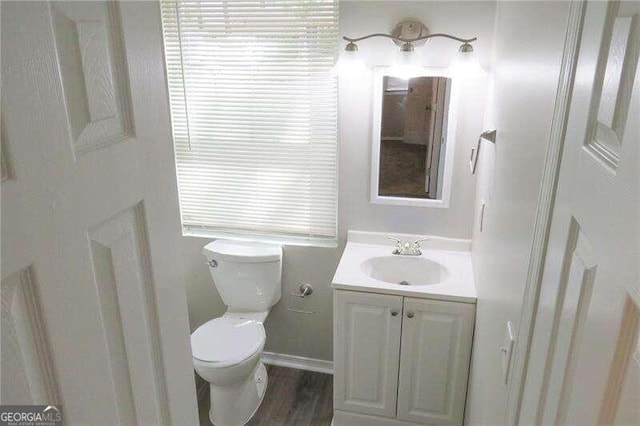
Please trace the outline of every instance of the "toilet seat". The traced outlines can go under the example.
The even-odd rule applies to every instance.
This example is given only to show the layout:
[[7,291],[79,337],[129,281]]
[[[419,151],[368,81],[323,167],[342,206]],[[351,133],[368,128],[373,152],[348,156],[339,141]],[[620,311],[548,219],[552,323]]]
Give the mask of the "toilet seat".
[[196,329],[191,336],[192,353],[194,358],[212,364],[211,366],[220,368],[238,364],[249,358],[257,352],[261,351],[264,346],[266,336],[263,325],[259,322],[248,319],[238,318],[231,318],[223,316],[209,321]]

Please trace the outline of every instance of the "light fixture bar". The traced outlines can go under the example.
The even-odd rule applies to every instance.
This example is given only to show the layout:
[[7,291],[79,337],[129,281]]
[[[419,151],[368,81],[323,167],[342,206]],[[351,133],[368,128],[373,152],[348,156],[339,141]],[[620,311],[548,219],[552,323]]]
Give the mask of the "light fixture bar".
[[469,43],[477,41],[477,37],[466,39],[460,38],[449,34],[443,33],[435,33],[420,37],[408,39],[407,38],[397,37],[389,34],[379,33],[371,34],[357,38],[352,38],[344,36],[343,40],[354,43],[367,39],[377,37],[383,37],[388,38],[392,40],[404,43],[413,43],[418,41],[427,40],[431,38],[440,37],[448,38],[454,40],[464,43]]
[[409,20],[398,23],[389,34],[383,33],[375,33],[355,38],[344,36],[342,39],[348,42],[346,50],[352,52],[357,50],[357,45],[354,43],[367,39],[380,37],[392,40],[396,45],[400,46],[401,51],[405,52],[409,52],[413,51],[414,46],[420,46],[426,43],[429,39],[441,37],[450,39],[462,43],[460,51],[464,53],[468,53],[474,51],[471,43],[476,41],[478,37],[468,38],[463,38],[445,33],[430,33],[428,29],[422,22],[415,20]]

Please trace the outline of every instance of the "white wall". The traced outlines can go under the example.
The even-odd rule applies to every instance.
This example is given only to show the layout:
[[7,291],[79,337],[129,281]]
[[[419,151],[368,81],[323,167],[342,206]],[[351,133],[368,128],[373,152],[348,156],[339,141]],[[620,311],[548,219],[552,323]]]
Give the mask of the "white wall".
[[[430,209],[411,207],[371,205],[368,198],[369,191],[372,82],[370,73],[356,78],[341,78],[339,88],[339,113],[340,135],[339,160],[339,223],[340,245],[336,250],[285,246],[282,299],[272,310],[266,324],[267,338],[266,350],[321,359],[332,359],[332,298],[330,283],[341,254],[348,229],[379,231],[394,233],[432,234],[462,238],[471,238],[475,180],[469,173],[467,164],[469,151],[481,131],[485,91],[482,82],[467,85],[459,106],[458,136],[455,158],[451,205],[449,209]],[[432,32],[448,32],[467,37],[477,36],[479,40],[474,45],[482,63],[488,63],[493,30],[495,2],[445,2],[352,1],[340,3],[340,35],[357,36],[375,32],[389,32],[398,21],[409,18],[417,18],[426,24]],[[192,328],[224,312],[224,306],[216,292],[200,252],[207,239],[184,237],[182,249]],[[446,67],[458,47],[458,43],[438,38],[421,49],[425,65]],[[360,53],[366,57],[369,65],[391,65],[393,55],[398,49],[388,40],[368,40],[360,44]],[[311,283],[316,291],[301,307],[319,310],[314,316],[288,312],[285,307],[287,294],[296,292],[301,282]]]
[[[469,425],[492,425],[503,424],[507,388],[501,381],[501,351],[507,321],[511,319],[517,331],[532,239],[534,218],[545,155],[550,130],[568,13],[568,2],[498,2],[496,14],[493,73],[485,127],[498,129],[496,146],[484,142],[480,159],[472,250],[478,300],[470,387],[466,420]],[[486,200],[483,229],[479,230],[479,202]]]

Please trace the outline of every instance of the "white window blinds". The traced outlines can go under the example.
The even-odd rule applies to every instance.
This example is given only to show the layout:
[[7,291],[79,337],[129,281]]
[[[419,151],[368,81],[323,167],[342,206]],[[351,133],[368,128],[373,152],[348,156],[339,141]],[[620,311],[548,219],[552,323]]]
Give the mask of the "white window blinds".
[[161,8],[183,230],[184,234],[214,236],[248,236],[299,244],[334,245],[336,236],[337,190],[337,81],[330,71],[336,59],[338,36],[338,3],[332,0],[243,0],[215,1],[161,0]]

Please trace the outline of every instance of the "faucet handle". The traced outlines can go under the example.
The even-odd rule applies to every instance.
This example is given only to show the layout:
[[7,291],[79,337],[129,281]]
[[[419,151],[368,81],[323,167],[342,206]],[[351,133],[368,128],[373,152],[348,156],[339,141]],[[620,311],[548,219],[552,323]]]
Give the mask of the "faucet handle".
[[395,242],[398,247],[402,246],[402,241],[399,239],[394,237],[388,236],[387,238]]
[[403,244],[401,240],[397,238],[389,236],[387,238],[395,242],[397,244],[392,252],[394,255],[402,254],[401,253],[403,249]]
[[413,246],[417,248],[420,248],[420,242],[428,241],[429,240],[428,236],[427,238],[423,238],[416,240],[413,242]]

